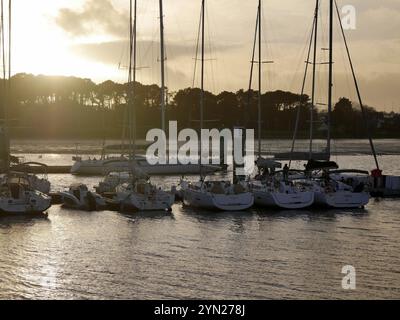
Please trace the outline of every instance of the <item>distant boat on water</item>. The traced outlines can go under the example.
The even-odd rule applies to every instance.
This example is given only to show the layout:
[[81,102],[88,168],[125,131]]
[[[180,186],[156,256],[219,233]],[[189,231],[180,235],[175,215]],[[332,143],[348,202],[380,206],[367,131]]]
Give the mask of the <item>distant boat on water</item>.
[[[115,156],[111,157],[103,157],[99,159],[87,159],[75,158],[76,160],[71,169],[71,173],[75,175],[106,175],[112,172],[127,172],[131,171],[133,162],[126,157],[122,156]],[[144,156],[137,155],[135,158],[135,169],[151,176],[154,175],[184,175],[197,174],[200,170],[200,165],[196,164],[189,164],[185,165],[179,164],[165,164],[151,165]],[[210,174],[221,171],[222,167],[217,165],[203,165],[203,169],[205,173]]]

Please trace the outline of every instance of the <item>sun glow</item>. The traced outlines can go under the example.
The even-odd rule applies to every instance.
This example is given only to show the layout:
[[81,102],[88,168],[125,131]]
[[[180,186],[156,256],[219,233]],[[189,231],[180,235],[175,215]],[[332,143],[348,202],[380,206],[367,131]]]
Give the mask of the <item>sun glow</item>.
[[13,6],[12,57],[12,73],[26,72],[27,73],[53,75],[60,75],[84,77],[90,77],[96,80],[102,80],[106,76],[112,78],[117,78],[121,77],[118,66],[107,65],[96,61],[90,61],[74,53],[71,47],[82,41],[87,42],[91,41],[95,42],[100,39],[77,39],[68,35],[64,31],[57,27],[54,21],[57,15],[59,8],[63,6],[74,7],[79,7],[82,1],[80,0],[74,2],[62,0],[52,1],[48,0],[34,1],[27,1],[15,0]]

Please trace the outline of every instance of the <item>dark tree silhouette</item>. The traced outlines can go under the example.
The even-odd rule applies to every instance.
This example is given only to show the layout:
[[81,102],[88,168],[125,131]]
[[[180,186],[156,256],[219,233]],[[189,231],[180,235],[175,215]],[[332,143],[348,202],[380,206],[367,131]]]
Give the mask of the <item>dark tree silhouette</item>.
[[[121,138],[127,118],[128,85],[107,81],[97,84],[88,79],[25,74],[21,73],[12,77],[10,97],[7,102],[7,108],[11,134],[15,138]],[[263,137],[291,138],[295,123],[298,107],[300,107],[299,137],[308,137],[310,109],[309,97],[279,90],[262,94],[261,100]],[[216,94],[204,92],[205,100],[204,113],[205,127],[222,129],[237,126],[244,126],[248,128],[257,128],[258,104],[258,92],[253,90],[249,91],[240,90],[235,93],[226,91]],[[134,104],[137,116],[137,133],[139,138],[143,138],[149,129],[161,127],[160,94],[160,86],[135,83]],[[170,94],[166,111],[167,119],[178,121],[179,128],[199,128],[200,110],[200,88],[186,88]],[[346,98],[341,98],[335,106],[332,116],[333,130],[335,137],[364,137],[362,117],[359,108]],[[399,135],[400,116],[376,111],[368,106],[367,111],[371,129],[375,135],[394,137]],[[0,99],[3,106],[5,101],[5,82],[0,79]],[[326,114],[315,111],[315,119],[322,119]]]

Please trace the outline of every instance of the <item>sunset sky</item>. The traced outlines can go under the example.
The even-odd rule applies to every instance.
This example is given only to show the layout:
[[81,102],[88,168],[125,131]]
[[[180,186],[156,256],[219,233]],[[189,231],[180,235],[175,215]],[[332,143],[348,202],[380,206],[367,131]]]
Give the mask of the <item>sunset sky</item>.
[[[13,72],[26,72],[35,74],[68,75],[91,78],[97,83],[106,80],[125,81],[127,77],[128,29],[128,16],[129,0],[14,0],[13,19]],[[346,31],[365,102],[380,109],[400,111],[400,0],[339,0],[339,5],[354,5],[357,11],[357,30]],[[258,0],[207,0],[207,53],[206,88],[211,91],[236,90],[248,87],[250,60]],[[315,0],[264,0],[263,21],[264,33],[264,60],[274,60],[274,65],[264,65],[263,90],[283,89],[296,92],[300,90],[306,52],[306,46],[309,39]],[[164,0],[165,30],[167,53],[167,82],[171,91],[191,86],[193,81],[195,49],[201,0]],[[145,83],[159,83],[159,24],[158,0],[138,0],[139,9],[138,16],[139,66],[144,68],[138,72],[138,80]],[[335,98],[346,95],[355,101],[355,95],[336,19],[335,57]],[[318,102],[324,103],[326,99],[327,66],[320,66],[318,71]],[[320,35],[320,47],[327,47],[327,0],[322,0]],[[319,49],[319,62],[327,61],[327,53]]]

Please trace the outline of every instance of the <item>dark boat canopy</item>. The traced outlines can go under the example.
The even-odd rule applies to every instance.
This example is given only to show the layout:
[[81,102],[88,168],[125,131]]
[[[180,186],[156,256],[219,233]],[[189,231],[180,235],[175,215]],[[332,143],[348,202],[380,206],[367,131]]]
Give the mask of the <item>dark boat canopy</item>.
[[297,161],[308,161],[311,157],[313,160],[324,161],[329,161],[330,157],[331,156],[327,153],[321,152],[323,153],[312,153],[311,156],[309,152],[296,152],[290,153],[283,153],[275,154],[275,158],[276,160],[285,161],[290,161],[288,160]]
[[274,168],[274,169],[278,168],[282,168],[282,163],[278,162],[273,159],[265,159],[261,158],[256,161],[256,163],[257,167],[262,168],[267,168],[269,169]]
[[345,169],[341,170],[337,170],[329,172],[332,174],[356,174],[369,175],[369,172],[364,170],[348,169]]
[[321,161],[311,160],[307,163],[306,168],[307,171],[318,170],[337,170],[339,167],[336,162],[330,161]]

